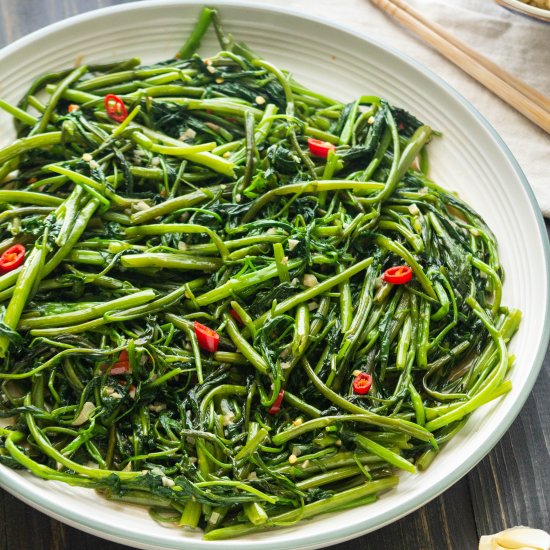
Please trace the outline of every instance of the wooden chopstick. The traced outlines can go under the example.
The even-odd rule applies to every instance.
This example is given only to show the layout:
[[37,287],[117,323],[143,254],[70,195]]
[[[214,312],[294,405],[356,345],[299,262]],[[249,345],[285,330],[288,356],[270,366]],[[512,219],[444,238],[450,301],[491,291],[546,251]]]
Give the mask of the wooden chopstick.
[[402,0],[371,0],[371,2],[417,34],[439,52],[466,72],[515,109],[550,134],[550,100],[542,94],[507,72],[448,33],[440,26],[427,20],[408,5]]
[[471,57],[475,59],[486,68],[503,80],[516,88],[546,110],[550,111],[550,98],[548,98],[516,77],[506,71],[491,61],[481,54],[477,52],[445,30],[442,26],[425,18],[423,15],[416,11],[408,4],[402,0],[389,0],[408,13],[424,25],[439,35]]

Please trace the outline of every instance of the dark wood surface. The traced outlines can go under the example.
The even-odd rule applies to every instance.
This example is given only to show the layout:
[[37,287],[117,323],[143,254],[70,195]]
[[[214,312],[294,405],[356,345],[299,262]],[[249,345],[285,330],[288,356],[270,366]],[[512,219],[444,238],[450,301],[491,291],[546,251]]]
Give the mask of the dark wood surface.
[[[489,455],[471,472],[442,495],[422,508],[389,526],[355,540],[332,547],[332,550],[386,549],[390,550],[476,550],[479,536],[520,524],[550,530],[550,352],[547,353],[539,378],[521,413],[510,429]],[[58,522],[24,504],[0,488],[0,550],[123,550],[129,548],[87,534]],[[32,31],[63,18],[96,8],[123,3],[121,0],[0,0],[0,47],[5,45]],[[550,222],[546,228],[550,233]]]

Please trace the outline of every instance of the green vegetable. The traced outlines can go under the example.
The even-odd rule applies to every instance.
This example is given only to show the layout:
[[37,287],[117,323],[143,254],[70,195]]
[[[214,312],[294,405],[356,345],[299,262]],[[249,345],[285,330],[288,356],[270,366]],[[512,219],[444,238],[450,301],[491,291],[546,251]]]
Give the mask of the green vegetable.
[[[294,523],[315,515],[368,504],[397,484],[396,472],[424,470],[474,410],[511,390],[506,375],[514,362],[506,346],[520,323],[520,314],[502,305],[502,270],[495,238],[478,213],[429,179],[427,145],[435,132],[408,112],[368,94],[347,105],[308,88],[225,33],[216,9],[206,8],[176,58],[142,67],[136,59],[57,72],[36,79],[17,107],[0,102],[16,123],[17,140],[0,151],[0,224],[2,251],[21,243],[27,250],[24,265],[0,275],[0,415],[12,424],[0,430],[0,462],[31,471],[35,476],[99,490],[107,499],[149,506],[153,519],[203,531],[207,540],[218,540]],[[413,270],[413,280],[400,286],[386,283],[381,276],[388,268],[406,264]],[[107,116],[105,94],[117,94],[130,114],[119,124]],[[205,59],[195,52],[212,25],[223,50]],[[201,350],[194,322],[218,333],[216,351]],[[334,144],[325,158],[310,154],[308,136]],[[352,382],[361,372],[373,377],[369,393],[355,396]]]

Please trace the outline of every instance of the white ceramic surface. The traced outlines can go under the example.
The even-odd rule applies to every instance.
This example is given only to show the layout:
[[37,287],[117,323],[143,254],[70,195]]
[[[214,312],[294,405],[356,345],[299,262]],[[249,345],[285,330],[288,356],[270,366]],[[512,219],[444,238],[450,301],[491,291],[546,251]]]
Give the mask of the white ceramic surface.
[[550,23],[550,9],[541,8],[534,5],[528,4],[519,0],[496,0],[499,4],[508,9],[517,13],[537,19],[544,22]]
[[[250,550],[268,547],[272,550],[318,548],[357,536],[392,522],[429,501],[463,476],[496,444],[520,410],[534,382],[544,356],[548,339],[548,244],[543,222],[531,191],[521,171],[501,139],[475,109],[432,73],[404,56],[355,33],[306,16],[258,5],[212,2],[219,5],[226,29],[266,58],[292,71],[298,80],[329,95],[346,100],[364,94],[378,94],[406,108],[444,134],[431,145],[432,175],[443,186],[456,191],[482,214],[499,238],[503,264],[507,273],[503,303],[524,311],[524,321],[510,348],[518,359],[511,375],[514,387],[509,395],[475,413],[464,428],[442,452],[426,473],[403,476],[399,487],[370,506],[317,518],[294,527],[225,542],[210,543],[202,541],[199,534],[159,526],[141,509],[103,501],[94,492],[45,481],[0,466],[0,484],[27,503],[64,522],[100,536],[140,548],[173,549],[239,548]],[[41,30],[0,51],[0,97],[15,103],[31,79],[43,72],[74,64],[77,59],[86,62],[115,60],[139,55],[146,62],[171,57],[192,26],[201,4],[161,0],[126,4],[82,15]],[[11,140],[7,115],[0,113],[0,145]],[[208,36],[201,51],[212,54],[217,48],[213,36]]]

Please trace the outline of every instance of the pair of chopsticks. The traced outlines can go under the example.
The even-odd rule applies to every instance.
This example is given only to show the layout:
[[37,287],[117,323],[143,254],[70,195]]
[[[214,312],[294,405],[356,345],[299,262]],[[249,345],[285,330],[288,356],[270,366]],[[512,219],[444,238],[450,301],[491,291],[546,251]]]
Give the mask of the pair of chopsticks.
[[435,49],[523,115],[548,133],[550,133],[550,99],[507,72],[447,32],[439,25],[429,21],[413,9],[403,0],[370,0],[373,4],[397,20],[404,26],[414,32]]

